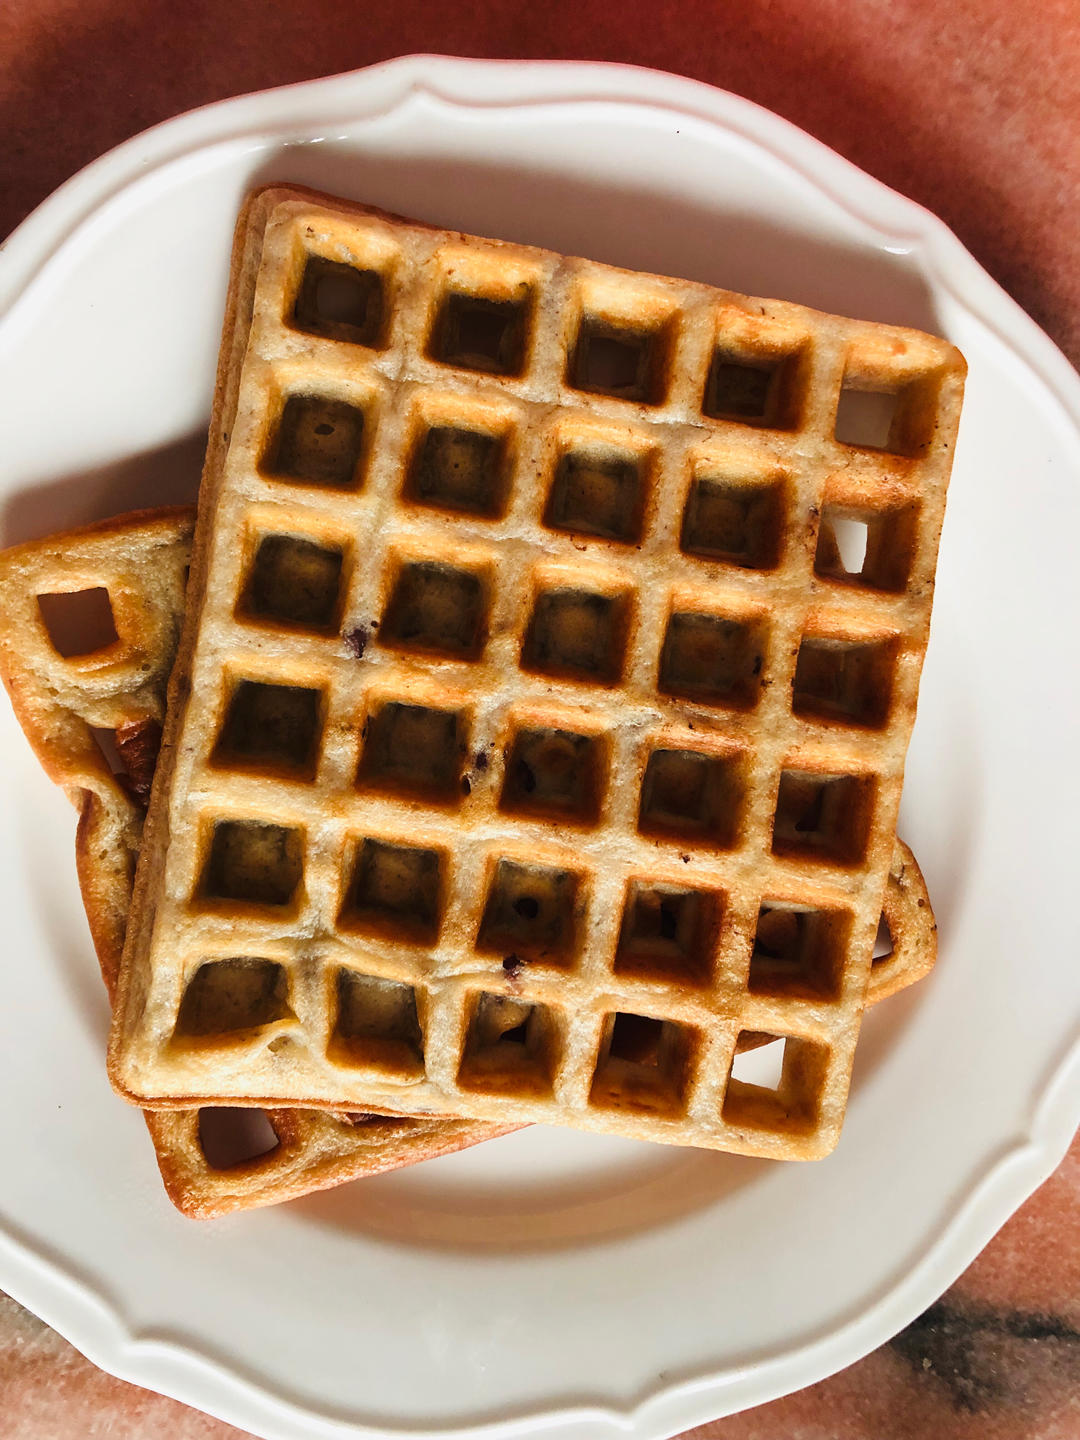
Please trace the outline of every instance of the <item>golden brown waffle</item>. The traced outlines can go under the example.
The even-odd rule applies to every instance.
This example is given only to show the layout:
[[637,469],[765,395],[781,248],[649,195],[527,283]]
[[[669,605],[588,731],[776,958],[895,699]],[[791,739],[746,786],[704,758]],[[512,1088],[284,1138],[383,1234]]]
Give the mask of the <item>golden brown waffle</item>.
[[[80,813],[77,844],[78,871],[92,935],[110,995],[116,983],[142,823],[154,763],[165,685],[174,658],[195,512],[179,509],[125,517],[0,553],[0,670],[28,739],[52,779],[66,789]],[[280,1109],[265,1117],[262,1126],[238,1123],[241,1112],[209,1110],[145,1112],[167,1191],[181,1212],[200,1219],[289,1199],[313,1190],[435,1156],[501,1132],[501,1128],[440,1118],[395,1120],[373,1115],[336,1116],[327,1112]],[[868,1001],[873,1003],[927,974],[937,954],[933,917],[920,872],[909,850],[898,842],[883,911],[892,951],[874,962]],[[65,656],[42,626],[51,596],[87,592],[108,597],[97,609],[105,633],[85,628],[85,605],[59,626]],[[126,656],[70,652],[111,638],[119,611],[128,647]],[[246,1163],[221,1165],[246,1151],[253,1153]],[[746,1047],[769,1038],[746,1036]],[[256,1154],[269,1141],[273,1149]]]
[[[0,671],[20,722],[48,775],[66,790],[79,812],[77,856],[80,885],[102,974],[111,996],[118,972],[144,813],[164,711],[165,688],[179,636],[194,513],[185,509],[130,516],[0,553]],[[176,1206],[189,1217],[204,1218],[296,1197],[309,1191],[417,1162],[502,1134],[506,1128],[442,1117],[422,1119],[276,1109],[259,1124],[238,1124],[237,1112],[188,1110],[145,1114],[166,1188]],[[219,1169],[223,1161],[270,1144],[270,1151]],[[71,594],[80,596],[74,608],[63,603]]]
[[[963,358],[936,338],[418,226],[338,202],[278,188],[253,197],[239,228],[184,634],[135,896],[111,1046],[113,1083],[139,1102],[172,1106],[197,1098],[464,1113],[503,1122],[541,1121],[796,1159],[825,1154],[838,1136],[883,896],[929,618],[936,555],[963,385]],[[784,1076],[775,1094],[729,1077],[741,1033],[784,1038]],[[867,438],[849,405],[867,394],[892,397],[889,423]],[[841,530],[851,520],[866,524],[866,555],[845,569]]]

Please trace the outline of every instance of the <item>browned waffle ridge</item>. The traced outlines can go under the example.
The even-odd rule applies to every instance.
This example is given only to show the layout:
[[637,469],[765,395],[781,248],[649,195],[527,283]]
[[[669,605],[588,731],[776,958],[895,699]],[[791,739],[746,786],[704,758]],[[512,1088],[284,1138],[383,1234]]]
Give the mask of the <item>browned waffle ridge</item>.
[[[114,1084],[143,1103],[174,1106],[196,1098],[462,1113],[505,1123],[540,1121],[796,1159],[825,1154],[838,1136],[893,842],[965,371],[958,352],[933,337],[410,224],[355,206],[278,187],[252,197],[240,225],[193,569],[193,591],[137,887],[110,1053]],[[732,1059],[746,1032],[786,1040],[785,1076],[775,1094],[731,1079]],[[871,445],[846,427],[851,396],[885,395],[892,417]],[[241,978],[252,1005],[214,1035],[192,1019]],[[866,558],[847,571],[838,531],[850,519],[866,524]]]

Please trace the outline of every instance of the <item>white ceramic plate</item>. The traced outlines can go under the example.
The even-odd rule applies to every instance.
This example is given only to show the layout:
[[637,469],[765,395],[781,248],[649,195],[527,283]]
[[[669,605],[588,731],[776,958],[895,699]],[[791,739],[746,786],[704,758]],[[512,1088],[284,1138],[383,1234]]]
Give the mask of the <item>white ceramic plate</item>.
[[932,980],[875,1014],[864,1029],[845,1134],[833,1158],[812,1166],[785,1166],[534,1129],[456,1157],[261,1213],[201,1227],[178,1218],[161,1193],[142,1120],[110,1095],[101,1061],[107,1015],[76,892],[71,811],[36,768],[5,704],[0,709],[0,911],[6,919],[0,1064],[10,1102],[0,1108],[0,1284],[56,1326],[99,1365],[270,1437],[336,1437],[370,1431],[657,1437],[815,1381],[884,1341],[938,1295],[1061,1157],[1080,1112],[1080,969],[1068,906],[1076,858],[1080,485],[1080,382],[1061,356],[937,221],[786,124],[743,101],[673,77],[622,68],[416,59],[228,103],[177,120],[127,144],[71,181],[24,224],[0,256],[0,394],[5,415],[0,490],[4,542],[140,505],[193,496],[209,405],[233,218],[242,193],[257,180],[290,179],[454,226],[947,334],[969,357],[970,381],[941,557],[934,630],[906,787],[902,829],[924,864],[941,925],[941,960]]

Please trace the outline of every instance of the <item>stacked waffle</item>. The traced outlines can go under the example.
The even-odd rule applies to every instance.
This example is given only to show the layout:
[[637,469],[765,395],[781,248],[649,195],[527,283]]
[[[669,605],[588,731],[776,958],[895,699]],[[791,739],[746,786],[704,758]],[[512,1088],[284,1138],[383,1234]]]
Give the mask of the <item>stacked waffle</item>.
[[[34,747],[80,805],[80,877],[107,982],[126,930],[109,1057],[114,1085],[147,1110],[169,1192],[193,1214],[266,1201],[459,1146],[533,1120],[787,1159],[824,1155],[840,1133],[859,1021],[867,1003],[933,963],[933,922],[913,860],[896,845],[895,820],[928,628],[936,554],[962,390],[962,358],[933,338],[428,228],[292,189],[255,194],[239,222],[210,443],[184,603],[189,517],[142,517],[5,556],[3,672]],[[34,610],[39,594],[107,589],[117,638],[81,659],[58,656]],[[267,1155],[224,1170],[210,1165],[195,1106],[264,1108],[278,1143]],[[770,1090],[732,1074],[738,1051],[772,1038],[785,1042],[781,1082]],[[872,965],[883,905],[896,942],[891,960]],[[144,829],[140,819],[158,724],[165,730]],[[114,736],[114,768],[94,743],[95,729]],[[852,560],[847,531],[861,525],[866,549]]]

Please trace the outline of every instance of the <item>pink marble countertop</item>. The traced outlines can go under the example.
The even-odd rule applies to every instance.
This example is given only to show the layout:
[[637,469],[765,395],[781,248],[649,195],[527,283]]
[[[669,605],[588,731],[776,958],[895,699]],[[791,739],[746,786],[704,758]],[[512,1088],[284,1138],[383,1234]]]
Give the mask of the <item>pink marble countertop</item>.
[[[8,0],[0,10],[0,111],[5,143],[0,175],[0,235],[5,233],[67,176],[120,140],[183,110],[221,97],[346,70],[412,51],[507,57],[608,59],[671,69],[740,93],[782,114],[945,219],[972,251],[1078,364],[1080,357],[1080,8],[1079,0],[955,0],[946,7],[932,0],[661,0],[612,6],[609,0],[460,0],[455,4],[401,0],[380,9],[327,0],[184,0]],[[820,1385],[691,1433],[720,1440],[1080,1440],[1080,1141],[1067,1159],[937,1304],[883,1348]],[[0,1436],[45,1440],[227,1440],[242,1432],[97,1371],[47,1327],[0,1294]]]

